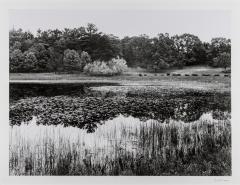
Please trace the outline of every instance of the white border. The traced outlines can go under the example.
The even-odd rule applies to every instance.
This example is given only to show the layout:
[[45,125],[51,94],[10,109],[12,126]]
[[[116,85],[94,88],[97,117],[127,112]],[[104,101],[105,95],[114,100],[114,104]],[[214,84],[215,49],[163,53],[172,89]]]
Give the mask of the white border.
[[[0,113],[0,133],[0,150],[1,148],[0,157],[0,183],[3,184],[196,184],[194,183],[201,184],[240,184],[240,180],[238,176],[240,169],[240,162],[239,158],[240,154],[240,140],[239,136],[240,128],[240,117],[238,116],[240,88],[239,76],[240,72],[240,57],[238,49],[240,41],[240,29],[239,25],[240,21],[240,5],[237,0],[77,0],[7,0],[2,0],[0,6],[0,17],[1,21],[0,34],[0,83],[1,92],[0,101],[1,108]],[[91,177],[21,177],[12,177],[8,175],[8,110],[8,82],[9,78],[8,67],[8,36],[9,32],[8,27],[8,9],[138,9],[159,10],[163,9],[174,10],[230,10],[232,14],[232,66],[232,129],[233,133],[232,166],[232,177],[174,177],[170,176],[164,177]]]

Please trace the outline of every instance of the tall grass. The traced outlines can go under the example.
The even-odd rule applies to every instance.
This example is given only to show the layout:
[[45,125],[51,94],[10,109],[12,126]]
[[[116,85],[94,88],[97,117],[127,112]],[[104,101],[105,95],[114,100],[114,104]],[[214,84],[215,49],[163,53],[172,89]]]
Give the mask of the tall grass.
[[10,175],[231,175],[231,128],[229,119],[219,120],[212,119],[212,114],[208,113],[203,115],[199,120],[189,123],[173,120],[169,120],[163,123],[153,120],[149,120],[144,122],[134,118],[120,116],[101,125],[98,128],[94,133],[88,133],[84,130],[72,127],[36,125],[35,117],[29,124],[23,124],[20,126],[10,126],[10,135],[9,170]]

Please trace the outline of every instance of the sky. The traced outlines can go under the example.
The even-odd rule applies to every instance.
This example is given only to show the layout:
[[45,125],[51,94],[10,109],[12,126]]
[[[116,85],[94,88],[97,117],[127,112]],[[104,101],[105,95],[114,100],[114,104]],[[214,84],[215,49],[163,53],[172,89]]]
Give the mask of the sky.
[[222,37],[231,38],[231,15],[229,11],[213,10],[138,10],[75,10],[18,10],[9,10],[9,29],[15,28],[16,29],[21,28],[26,31],[30,31],[35,34],[39,28],[43,30],[59,28],[57,29],[71,28],[85,26],[89,23],[94,23],[101,32],[109,34],[113,34],[121,39],[125,36],[136,36],[142,34],[146,34],[152,37],[157,36],[158,33],[169,33],[171,36],[177,34],[190,33],[196,35],[203,41],[209,42],[213,37]]

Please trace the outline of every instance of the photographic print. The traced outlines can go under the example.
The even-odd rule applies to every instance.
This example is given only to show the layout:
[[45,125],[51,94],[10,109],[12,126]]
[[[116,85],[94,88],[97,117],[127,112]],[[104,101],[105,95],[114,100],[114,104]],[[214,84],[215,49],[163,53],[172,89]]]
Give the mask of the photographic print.
[[230,12],[223,10],[135,10],[128,9],[116,10],[91,10],[11,9],[9,13],[9,176],[232,176],[231,143],[231,55]]

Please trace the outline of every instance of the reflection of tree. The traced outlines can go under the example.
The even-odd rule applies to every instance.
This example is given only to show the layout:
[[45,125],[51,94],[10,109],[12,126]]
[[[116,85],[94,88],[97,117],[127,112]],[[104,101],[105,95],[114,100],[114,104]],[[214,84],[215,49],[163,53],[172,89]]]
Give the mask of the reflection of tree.
[[[136,95],[138,96],[126,97],[111,96],[109,97],[93,97],[65,96],[43,97],[28,98],[13,104],[10,108],[10,116],[11,124],[21,124],[21,122],[30,120],[33,115],[38,117],[37,123],[45,125],[54,124],[52,125],[62,124],[65,126],[74,126],[83,129],[85,129],[89,132],[94,132],[100,122],[115,118],[120,114],[127,116],[132,116],[138,118],[141,120],[154,119],[162,122],[170,118],[180,120],[187,122],[193,121],[199,119],[202,114],[209,111],[218,109],[219,110],[230,110],[230,99],[225,98],[222,94],[200,93],[195,92],[187,93],[179,94],[163,97],[151,97]],[[220,100],[225,99],[227,103],[222,104]]]

